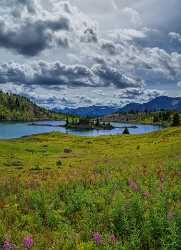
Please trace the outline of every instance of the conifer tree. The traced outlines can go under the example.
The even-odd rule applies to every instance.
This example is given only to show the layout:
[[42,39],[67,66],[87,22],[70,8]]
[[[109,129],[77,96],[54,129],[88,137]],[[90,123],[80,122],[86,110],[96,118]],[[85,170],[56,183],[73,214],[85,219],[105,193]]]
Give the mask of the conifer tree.
[[128,134],[126,135],[130,134],[130,133],[127,127],[126,126],[123,132],[123,134]]
[[173,126],[179,126],[180,124],[180,117],[178,113],[175,113],[173,117],[172,127]]

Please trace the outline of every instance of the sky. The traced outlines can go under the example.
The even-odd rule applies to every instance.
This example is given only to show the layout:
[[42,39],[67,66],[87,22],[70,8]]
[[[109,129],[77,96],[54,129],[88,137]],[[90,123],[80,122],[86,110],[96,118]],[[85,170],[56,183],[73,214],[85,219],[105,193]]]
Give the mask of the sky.
[[168,1],[162,0],[44,0],[0,0],[0,89],[29,97],[33,101],[42,106],[49,108],[72,108],[96,105],[120,107],[131,102],[145,102],[162,95],[181,96],[181,19],[180,15],[181,1],[177,0]]

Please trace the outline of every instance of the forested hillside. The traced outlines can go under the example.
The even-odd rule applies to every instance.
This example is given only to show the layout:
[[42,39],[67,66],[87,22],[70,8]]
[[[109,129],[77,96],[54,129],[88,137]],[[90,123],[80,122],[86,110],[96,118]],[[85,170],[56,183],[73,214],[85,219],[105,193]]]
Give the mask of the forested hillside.
[[28,98],[9,93],[4,93],[0,90],[0,120],[7,120],[18,121],[16,120],[25,121],[35,120],[46,119],[60,119],[64,117],[64,115],[58,114],[47,110],[43,108],[38,106],[29,100]]

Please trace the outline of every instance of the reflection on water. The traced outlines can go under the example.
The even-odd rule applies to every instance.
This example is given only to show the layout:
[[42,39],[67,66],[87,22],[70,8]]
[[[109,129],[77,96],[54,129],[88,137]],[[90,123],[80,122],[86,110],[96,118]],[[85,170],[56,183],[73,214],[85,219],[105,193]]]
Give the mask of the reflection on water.
[[[7,139],[18,138],[24,136],[28,136],[28,135],[44,133],[56,131],[56,132],[60,132],[82,136],[90,136],[107,135],[111,135],[122,134],[122,133],[124,129],[122,128],[116,128],[112,130],[92,130],[88,131],[68,130],[63,127],[58,127],[58,125],[63,125],[66,123],[63,121],[43,121],[39,122],[36,122],[36,124],[44,124],[45,126],[38,126],[27,122],[23,123],[17,122],[18,123],[12,122],[1,122],[0,125],[0,139]],[[154,131],[160,130],[161,128],[160,126],[148,125],[137,124],[135,128],[129,128],[130,134],[141,134],[148,133]],[[131,124],[127,124],[118,122],[113,122],[112,125],[118,127],[132,126]],[[47,126],[45,125],[53,125],[51,126]]]

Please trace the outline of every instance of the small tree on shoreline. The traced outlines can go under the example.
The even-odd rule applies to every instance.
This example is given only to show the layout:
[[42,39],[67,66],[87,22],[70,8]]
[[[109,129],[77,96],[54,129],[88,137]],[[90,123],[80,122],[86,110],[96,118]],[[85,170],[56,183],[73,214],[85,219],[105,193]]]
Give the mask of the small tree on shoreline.
[[130,133],[127,127],[126,126],[123,132],[123,134],[128,134],[126,135],[130,134]]
[[180,126],[180,117],[178,113],[176,113],[173,115],[173,119],[172,126]]
[[70,125],[69,124],[69,119],[67,115],[66,117],[66,126]]

